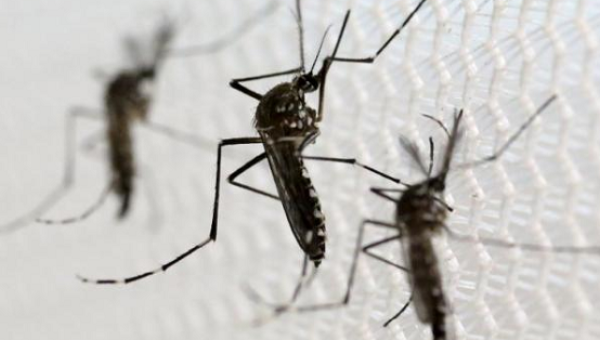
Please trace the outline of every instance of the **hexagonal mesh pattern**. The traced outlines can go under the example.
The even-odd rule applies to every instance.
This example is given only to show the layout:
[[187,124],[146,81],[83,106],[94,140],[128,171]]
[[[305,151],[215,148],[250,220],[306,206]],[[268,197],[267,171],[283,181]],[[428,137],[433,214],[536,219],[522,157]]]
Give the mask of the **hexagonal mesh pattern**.
[[[167,272],[128,287],[83,285],[73,278],[76,273],[99,277],[124,276],[152,268],[206,237],[209,231],[217,140],[221,138],[255,136],[251,123],[257,101],[229,88],[228,80],[291,68],[299,64],[297,31],[290,1],[283,2],[277,10],[219,53],[170,60],[160,76],[151,119],[209,140],[216,146],[199,150],[137,128],[136,137],[140,171],[132,215],[124,222],[115,221],[116,202],[113,198],[86,222],[69,226],[32,226],[0,237],[3,274],[0,283],[1,339],[363,339],[432,339],[428,327],[419,323],[412,308],[385,329],[381,325],[403,305],[410,293],[404,274],[362,256],[349,306],[337,310],[285,315],[256,328],[252,321],[270,314],[268,308],[251,302],[243,287],[250,286],[272,302],[289,300],[303,261],[280,204],[223,183],[219,240]],[[500,161],[477,168],[454,172],[448,180],[447,201],[456,209],[447,222],[450,228],[463,233],[520,242],[553,245],[600,245],[600,146],[598,42],[600,11],[593,1],[487,1],[429,0],[407,29],[373,65],[334,64],[328,81],[322,134],[306,154],[356,158],[411,183],[422,179],[397,141],[400,134],[416,141],[425,151],[429,135],[443,145],[440,129],[420,115],[429,114],[450,123],[454,108],[466,108],[465,135],[456,156],[458,163],[486,155],[501,143],[553,92],[560,99],[513,145]],[[176,46],[205,43],[234,34],[240,24],[264,5],[248,0],[190,2],[106,1],[96,4],[63,0],[50,3],[1,1],[0,32],[4,46],[0,64],[4,132],[0,149],[4,161],[0,171],[2,218],[9,221],[39,202],[61,179],[63,167],[64,121],[67,110],[74,105],[100,107],[103,82],[91,77],[96,69],[111,74],[124,64],[120,41],[124,34],[149,32],[164,10],[185,19]],[[599,339],[600,257],[500,249],[481,243],[460,243],[441,235],[437,244],[457,339]],[[391,219],[394,208],[368,192],[369,187],[389,184],[357,168],[310,162],[309,168],[328,220],[328,256],[314,282],[300,298],[299,305],[338,301],[343,295],[360,222],[363,218]],[[340,55],[363,57],[373,53],[417,3],[412,0],[379,0],[325,1],[303,0],[307,62],[312,62],[324,29],[333,24],[323,51],[330,51],[347,8],[353,11]],[[88,207],[107,181],[101,145],[91,152],[78,152],[76,184],[61,204],[46,214],[49,218],[67,216]],[[262,150],[256,146],[225,149],[224,176]],[[272,177],[265,163],[243,175],[245,182],[274,191]],[[97,122],[84,122],[78,132],[78,146],[103,127]],[[398,243],[378,250],[388,259],[402,262]],[[281,79],[275,79],[249,85],[262,94]],[[366,238],[374,240],[388,233],[372,229]]]

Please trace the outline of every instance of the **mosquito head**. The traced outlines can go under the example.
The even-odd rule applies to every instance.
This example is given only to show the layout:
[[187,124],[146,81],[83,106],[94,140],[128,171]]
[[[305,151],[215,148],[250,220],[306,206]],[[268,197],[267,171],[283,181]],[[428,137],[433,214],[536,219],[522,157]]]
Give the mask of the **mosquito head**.
[[297,88],[304,93],[310,93],[316,91],[318,88],[320,83],[318,78],[311,73],[303,74],[296,77],[293,82],[295,83]]
[[437,176],[430,179],[428,185],[429,189],[434,192],[440,193],[444,191],[445,190],[445,186],[446,174],[441,174]]
[[154,80],[154,79],[156,75],[156,69],[153,67],[145,67],[141,69],[140,68],[138,75],[139,78],[141,82]]
[[308,73],[302,72],[295,80],[296,85],[298,89],[305,93],[315,92],[319,87],[321,81],[320,76],[315,76],[313,72],[323,47],[325,39],[331,27],[330,25],[324,33],[322,38],[316,55],[310,70]]

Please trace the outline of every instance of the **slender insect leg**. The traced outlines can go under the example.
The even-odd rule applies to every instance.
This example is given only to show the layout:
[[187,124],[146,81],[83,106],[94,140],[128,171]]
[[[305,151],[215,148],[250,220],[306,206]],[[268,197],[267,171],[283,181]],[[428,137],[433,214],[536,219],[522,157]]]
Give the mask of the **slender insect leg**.
[[[374,244],[370,244],[364,247],[362,246],[362,242],[365,230],[368,225],[379,227],[395,229],[395,226],[387,222],[375,220],[364,220],[361,224],[357,238],[356,245],[351,265],[346,288],[346,291],[343,298],[339,302],[334,302],[321,304],[300,306],[292,309],[289,308],[276,311],[276,314],[280,314],[286,311],[303,312],[307,312],[339,308],[349,304],[351,297],[351,293],[354,283],[360,253],[366,248],[374,247],[400,238],[400,234],[385,240],[379,241]],[[393,264],[397,268],[405,269],[403,267]],[[390,261],[385,261],[383,262],[389,264]]]
[[343,23],[338,36],[334,50],[331,56],[324,59],[323,64],[316,77],[320,80],[319,94],[318,99],[318,105],[316,119],[317,123],[321,121],[323,116],[323,110],[325,94],[326,80],[329,70],[333,61],[336,56],[344,34],[351,11],[347,10]]
[[226,146],[237,145],[258,144],[262,143],[262,139],[259,137],[243,137],[239,138],[234,138],[222,140],[218,145],[217,160],[215,183],[215,193],[213,206],[213,210],[210,234],[210,240],[216,241],[218,226],[218,217],[219,205],[220,189],[221,161],[222,147]]
[[338,158],[328,157],[310,156],[306,156],[302,155],[301,157],[304,159],[311,160],[329,162],[333,162],[354,165],[358,166],[368,171],[378,175],[382,177],[395,183],[401,183],[400,180],[392,176],[386,174],[367,165],[360,163],[356,159],[352,158]]
[[296,301],[299,296],[303,286],[304,281],[306,277],[309,263],[309,258],[305,254],[304,258],[300,277],[299,278],[295,288],[291,299],[289,303],[291,305]]
[[369,57],[363,58],[350,58],[336,57],[332,57],[332,62],[362,63],[366,63],[369,64],[373,63],[376,59],[389,45],[401,32],[404,29],[414,16],[420,9],[426,0],[421,0],[412,12],[408,15],[399,28],[395,30],[392,34],[383,44],[377,51],[374,55]]
[[392,322],[404,313],[410,304],[411,303],[412,303],[414,296],[414,288],[409,298],[407,301],[399,311],[383,324],[383,327],[386,327]]
[[144,189],[143,191],[148,203],[149,213],[147,218],[148,222],[148,229],[156,233],[164,223],[164,218],[161,210],[162,208],[161,202],[157,201],[158,194],[156,189],[157,187],[157,181],[152,168],[144,164],[140,164],[141,172],[140,181],[143,183]]
[[264,19],[276,11],[280,4],[278,1],[270,1],[267,5],[262,8],[255,14],[243,22],[237,27],[229,33],[213,41],[199,45],[179,48],[175,49],[169,49],[168,53],[170,57],[184,57],[207,54],[217,53],[236,41],[249,32],[259,23],[263,22]]
[[304,67],[297,67],[295,68],[283,71],[277,72],[256,76],[244,78],[237,78],[230,81],[230,86],[235,89],[245,94],[258,100],[261,100],[262,95],[241,84],[244,82],[259,80],[274,77],[282,76],[297,73],[302,71]]
[[378,56],[384,51],[391,42],[402,30],[410,21],[422,6],[426,0],[421,0],[414,10],[409,15],[398,29],[392,33],[392,34],[377,51],[374,56],[365,58],[347,58],[337,57],[337,52],[340,44],[350,15],[350,11],[347,11],[334,51],[330,57],[325,58],[323,65],[318,74],[318,76],[321,81],[321,85],[319,89],[319,100],[317,114],[317,121],[322,120],[323,103],[323,99],[325,95],[325,90],[326,78],[330,67],[333,62],[360,63],[373,63]]
[[95,202],[79,215],[74,216],[62,219],[53,219],[37,218],[34,220],[38,223],[51,225],[66,224],[71,224],[79,222],[84,220],[91,216],[95,212],[104,204],[108,196],[113,188],[112,181],[105,188]]
[[377,254],[371,252],[370,249],[375,248],[384,244],[397,240],[401,239],[403,237],[400,235],[394,235],[367,245],[362,248],[362,252],[363,252],[370,257],[375,259],[379,261],[394,267],[400,270],[405,272],[409,272],[408,268],[404,267],[393,262]]
[[[102,130],[96,132],[92,135],[86,137],[82,143],[81,149],[87,154],[89,154],[92,158],[104,160],[105,158],[105,154],[105,150],[100,150],[99,149],[105,141],[105,137],[106,133],[103,128]],[[104,152],[100,152],[100,151],[104,151]]]
[[[295,302],[298,298],[302,290],[307,275],[309,262],[310,262],[308,256],[305,255],[303,261],[301,273],[298,279],[291,298],[289,302],[285,304],[277,304],[265,302],[265,300],[255,291],[248,287],[248,292],[251,299],[258,303],[264,304],[273,307],[275,310],[275,314],[281,314],[290,308]],[[316,268],[311,277],[314,277],[314,273],[316,273]]]
[[[205,149],[209,148],[210,143],[207,141],[192,135],[187,134],[167,126],[152,122],[146,121],[142,126],[147,130],[167,137],[178,141],[183,142],[198,148]],[[55,225],[58,224],[70,224],[82,221],[88,218],[104,204],[113,187],[109,184],[94,203],[82,213],[78,215],[61,219],[47,219],[41,218],[35,219],[38,223]],[[96,139],[88,141],[88,144],[95,141]]]
[[[74,179],[76,152],[76,119],[81,118],[88,118],[98,120],[103,119],[96,110],[84,108],[75,108],[70,113],[68,117],[67,128],[67,140],[66,151],[67,149],[65,176],[63,180],[63,191],[70,187]],[[106,201],[113,187],[112,182],[109,182],[94,202],[80,214],[71,217],[60,219],[48,219],[39,217],[34,219],[36,223],[51,225],[73,224],[84,220],[94,214]],[[101,140],[102,134],[98,132],[85,140],[84,147],[85,150],[91,152]]]
[[547,109],[550,104],[557,99],[557,95],[552,95],[540,106],[538,108],[535,113],[528,118],[519,128],[515,133],[511,135],[505,143],[496,151],[492,154],[479,160],[471,162],[458,165],[457,168],[466,168],[479,166],[484,164],[490,162],[497,160],[518,138],[533,122],[537,117]]
[[[399,265],[377,254],[370,252],[369,250],[395,240],[401,239],[403,235],[394,235],[396,236],[389,237],[379,241],[375,242],[363,247],[362,250],[365,254],[373,258],[391,266],[404,272],[409,273],[410,272],[408,268]],[[385,322],[383,326],[386,327],[394,320],[404,313],[412,301],[414,296],[414,288],[413,288],[410,296],[407,301],[395,315]]]
[[235,181],[235,179],[243,173],[251,168],[266,158],[266,154],[264,152],[249,161],[241,167],[229,175],[227,179],[230,184],[240,187],[240,188],[248,190],[254,193],[266,196],[272,198],[276,200],[281,200],[277,195],[269,193],[265,191],[252,187],[246,184]]
[[78,279],[85,283],[100,284],[128,284],[165,271],[176,264],[203,247],[212,241],[216,241],[218,212],[220,191],[221,157],[221,150],[223,146],[254,144],[263,142],[259,137],[243,137],[241,138],[234,138],[222,140],[218,146],[215,185],[215,194],[212,220],[210,236],[201,242],[193,246],[170,261],[155,269],[151,270],[135,275],[119,279],[92,279],[77,275]]
[[214,150],[214,144],[209,141],[194,135],[189,134],[167,126],[155,122],[145,121],[141,126],[147,130],[164,136],[173,140],[185,143],[197,148],[205,150],[209,149]]
[[500,248],[511,249],[517,248],[528,251],[537,252],[574,253],[572,254],[580,253],[600,255],[600,247],[596,246],[585,247],[571,246],[549,246],[527,243],[518,243],[495,238],[466,235],[455,232],[446,226],[444,224],[444,228],[450,238],[456,241],[468,243],[482,243],[488,246]]
[[62,199],[74,181],[76,157],[76,151],[75,147],[76,143],[77,121],[83,118],[96,121],[101,121],[102,117],[99,111],[87,108],[77,107],[69,111],[66,119],[65,136],[65,159],[64,161],[65,167],[63,171],[63,178],[60,184],[45,197],[36,207],[25,214],[15,219],[10,222],[0,226],[0,233],[8,233],[13,232],[25,226],[50,209]]
[[398,193],[402,193],[406,191],[406,189],[392,188],[382,188],[374,187],[369,190],[378,196],[383,198],[396,204],[398,200],[386,194],[387,192]]

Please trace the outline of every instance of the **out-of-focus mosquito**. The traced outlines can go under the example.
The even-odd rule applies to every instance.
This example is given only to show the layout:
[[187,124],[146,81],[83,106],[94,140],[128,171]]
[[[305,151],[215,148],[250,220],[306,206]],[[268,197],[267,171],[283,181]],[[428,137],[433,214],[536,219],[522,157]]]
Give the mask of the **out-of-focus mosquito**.
[[[237,39],[266,16],[272,14],[277,7],[277,2],[270,2],[256,14],[243,23],[232,34],[207,44],[174,49],[171,45],[176,33],[175,22],[167,18],[158,26],[150,42],[149,48],[139,40],[129,36],[124,40],[126,52],[132,67],[121,70],[107,82],[104,97],[104,110],[79,107],[73,108],[66,119],[66,155],[64,176],[61,184],[34,209],[22,217],[0,227],[0,232],[10,232],[26,225],[34,219],[39,223],[48,224],[69,224],[84,220],[93,214],[105,201],[111,191],[119,197],[120,205],[117,215],[119,219],[124,219],[130,210],[136,173],[136,164],[134,154],[132,128],[136,123],[148,130],[202,149],[210,149],[212,144],[200,138],[151,121],[148,117],[152,101],[151,89],[166,58],[214,53],[218,52]],[[73,185],[75,168],[77,122],[83,119],[106,122],[105,138],[108,143],[108,159],[110,167],[110,180],[96,201],[80,215],[62,219],[48,219],[39,217],[62,199],[68,190]]]
[[[447,213],[453,209],[444,201],[444,193],[446,185],[446,178],[451,168],[451,163],[454,151],[462,135],[460,125],[463,115],[463,110],[455,112],[453,125],[450,131],[441,121],[429,116],[425,116],[436,121],[448,138],[441,166],[437,174],[432,175],[434,154],[434,141],[429,138],[430,152],[429,167],[425,166],[416,145],[402,138],[402,145],[417,164],[419,169],[428,177],[418,184],[406,185],[406,189],[371,188],[373,193],[396,204],[395,222],[391,223],[377,220],[367,220],[363,222],[359,235],[355,261],[360,247],[365,254],[406,272],[413,291],[409,300],[401,309],[383,325],[386,326],[403,313],[413,300],[417,316],[420,321],[431,326],[434,340],[444,340],[453,337],[448,330],[446,318],[449,312],[449,307],[444,292],[441,273],[432,240],[437,235],[446,230],[450,236],[457,235],[446,226]],[[537,110],[495,153],[478,161],[457,166],[457,168],[473,167],[497,160],[527,128],[557,97],[553,95],[542,104]],[[368,251],[389,242],[401,240],[406,268],[396,264]],[[377,241],[366,246],[361,246],[364,230],[367,225],[397,230],[396,235]],[[397,199],[389,195],[390,192],[398,192],[402,195]],[[354,276],[355,264],[350,275]],[[350,289],[346,295],[349,301]]]
[[[302,15],[300,1],[296,0],[296,5],[299,34],[301,66],[288,70],[252,77],[235,79],[229,84],[235,89],[259,101],[255,116],[255,127],[259,136],[225,139],[219,143],[217,157],[215,192],[211,230],[208,238],[157,269],[122,279],[104,279],[96,280],[81,278],[84,282],[100,284],[127,284],[166,270],[191,254],[217,238],[219,205],[220,201],[221,157],[223,147],[234,145],[262,144],[265,150],[232,173],[227,179],[230,183],[246,190],[281,201],[291,229],[300,247],[305,255],[301,277],[292,296],[293,302],[299,294],[307,271],[309,261],[313,263],[316,269],[324,258],[326,237],[325,220],[317,194],[303,161],[310,160],[341,163],[355,165],[398,184],[398,180],[352,158],[317,157],[303,155],[304,149],[315,141],[319,133],[318,123],[322,120],[324,91],[327,74],[339,48],[350,13],[346,13],[335,47],[331,56],[324,59],[321,69],[314,74],[313,71],[324,43],[327,31],[324,35],[311,68],[307,73],[305,66]],[[273,194],[236,181],[238,176],[265,159],[269,162],[271,172],[279,194]],[[265,94],[260,94],[243,85],[245,82],[286,75],[294,75],[293,79],[275,86]],[[315,110],[306,105],[305,94],[319,90],[318,110]]]

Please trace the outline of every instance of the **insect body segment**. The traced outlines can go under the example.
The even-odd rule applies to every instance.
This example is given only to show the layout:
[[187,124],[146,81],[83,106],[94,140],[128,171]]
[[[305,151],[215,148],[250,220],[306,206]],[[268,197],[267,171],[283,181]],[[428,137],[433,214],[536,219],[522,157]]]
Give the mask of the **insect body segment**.
[[315,110],[307,106],[305,102],[303,90],[298,86],[298,81],[279,84],[262,97],[257,108],[255,119],[255,127],[263,137],[264,140],[277,140],[283,137],[302,137],[318,131],[316,124],[317,115]]
[[256,111],[255,126],[261,137],[277,189],[286,213],[287,218],[297,242],[308,257],[317,267],[324,256],[325,250],[325,220],[316,191],[301,157],[301,153],[304,147],[318,135],[319,131],[316,125],[316,111],[306,105],[302,91],[296,81],[278,85],[263,96]]
[[112,81],[108,87],[105,100],[107,124],[108,128],[106,132],[109,146],[108,150],[112,177],[112,185],[115,192],[121,199],[121,204],[118,216],[121,218],[125,217],[129,209],[132,193],[134,188],[135,164],[131,131],[134,120],[145,120],[148,114],[150,98],[141,91],[141,83],[149,80],[146,72],[130,72],[120,74]]

